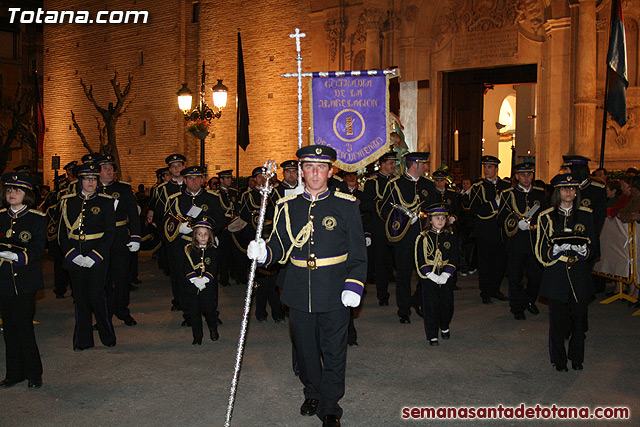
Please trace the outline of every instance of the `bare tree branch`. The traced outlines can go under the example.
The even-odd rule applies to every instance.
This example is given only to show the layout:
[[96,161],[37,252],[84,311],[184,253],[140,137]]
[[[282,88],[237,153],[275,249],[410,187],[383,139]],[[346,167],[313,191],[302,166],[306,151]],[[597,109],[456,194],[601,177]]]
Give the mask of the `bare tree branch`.
[[94,151],[88,143],[86,139],[86,138],[81,130],[79,125],[76,120],[74,112],[71,109],[71,113],[73,125],[82,142],[83,146],[90,152],[88,153],[94,153]]
[[103,108],[98,105],[93,96],[92,89],[93,91],[93,88],[91,84],[88,89],[81,77],[80,82],[81,86],[82,85],[84,92],[89,101],[91,101],[96,109],[103,115],[104,115],[105,111]]

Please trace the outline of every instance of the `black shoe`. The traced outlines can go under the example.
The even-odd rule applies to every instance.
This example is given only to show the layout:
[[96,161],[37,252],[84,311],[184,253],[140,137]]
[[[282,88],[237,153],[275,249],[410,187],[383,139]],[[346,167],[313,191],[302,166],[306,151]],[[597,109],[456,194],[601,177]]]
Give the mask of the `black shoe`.
[[439,346],[439,342],[437,338],[436,339],[432,339],[429,341],[429,345],[432,346]]
[[39,380],[29,380],[28,383],[28,388],[40,388],[42,385],[42,379],[37,379]]
[[87,347],[79,346],[74,346],[73,349],[75,351],[83,351],[85,350],[93,347],[93,345]]
[[388,298],[384,299],[379,300],[379,306],[389,306],[389,302]]
[[201,345],[202,343],[202,338],[194,338],[192,344],[193,345]]
[[183,323],[182,321],[181,326],[191,327],[192,325],[191,321],[189,320],[183,320]]
[[211,330],[210,333],[210,339],[213,341],[217,341],[219,338],[219,332],[218,334],[217,330]]
[[172,313],[174,311],[181,311],[181,308],[179,304],[175,303],[173,305],[172,303],[171,309]]
[[103,343],[105,347],[115,347],[116,343],[114,341],[113,343],[107,344],[105,344]]
[[529,303],[527,307],[527,312],[528,310],[531,314],[536,315],[540,313],[539,309],[538,308],[535,303]]
[[317,410],[317,406],[319,401],[318,399],[305,399],[303,403],[300,408],[300,411],[301,415],[310,416],[315,415]]
[[582,363],[574,362],[572,362],[572,369],[575,370],[583,370],[583,366]]
[[219,317],[217,319],[217,323],[218,325],[222,325],[223,323]]
[[137,325],[137,323],[135,319],[130,315],[120,319],[121,320],[128,326],[133,326]]
[[63,294],[54,294],[56,295],[56,299],[64,299],[65,297],[65,295]]
[[266,323],[267,321],[267,319],[265,318],[257,318],[257,321],[260,323]]
[[13,380],[6,378],[0,382],[0,387],[3,388],[8,388],[12,387],[17,384],[23,381],[24,381],[24,379],[18,380]]
[[566,365],[562,366],[561,365],[553,364],[556,370],[560,372],[568,372]]
[[515,312],[517,313],[513,313],[516,320],[526,320],[526,316],[525,316],[524,312]]
[[416,313],[420,318],[424,318],[424,316],[423,312],[422,307],[421,307],[417,304],[416,303],[412,303],[412,307],[413,307]]
[[283,318],[277,318],[275,319],[274,320],[276,324],[285,322],[285,319]]
[[482,303],[485,304],[492,304],[493,302],[491,298],[489,297],[481,297],[482,299]]
[[495,298],[500,301],[507,301],[509,300],[507,296],[506,296],[500,291],[498,291],[495,295],[494,293],[494,298]]
[[359,345],[357,341],[352,341],[354,342],[349,342],[348,345],[350,347],[358,347],[358,345]]
[[339,427],[341,426],[340,421],[337,417],[337,416],[332,414],[328,414],[323,417],[323,427]]
[[399,318],[399,322],[403,324],[409,324],[411,323],[409,315],[400,315]]
[[450,339],[450,330],[447,330],[447,332],[441,331],[441,335],[442,339],[446,340]]
[[95,331],[99,330],[98,329],[98,325],[97,323],[93,325],[92,329]]

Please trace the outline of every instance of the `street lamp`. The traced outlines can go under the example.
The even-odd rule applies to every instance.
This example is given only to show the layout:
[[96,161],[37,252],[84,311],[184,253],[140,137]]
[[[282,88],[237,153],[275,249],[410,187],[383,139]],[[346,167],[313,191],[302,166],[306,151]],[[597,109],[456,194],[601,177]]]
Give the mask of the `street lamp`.
[[[200,98],[198,106],[191,110],[193,97],[192,93],[185,82],[177,93],[178,97],[178,104],[184,115],[185,121],[205,120],[210,123],[213,118],[220,118],[222,110],[226,105],[228,89],[222,84],[222,80],[218,79],[216,85],[212,87],[212,97],[214,109],[210,108],[205,102],[205,63],[203,60],[201,78]],[[191,131],[193,135],[200,139],[200,167],[205,168],[205,139],[209,132],[205,130],[203,131]]]

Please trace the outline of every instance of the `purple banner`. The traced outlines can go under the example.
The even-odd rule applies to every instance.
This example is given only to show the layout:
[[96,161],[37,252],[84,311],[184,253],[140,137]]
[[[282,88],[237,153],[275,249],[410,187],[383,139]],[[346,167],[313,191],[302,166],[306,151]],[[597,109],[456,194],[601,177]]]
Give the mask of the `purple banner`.
[[389,143],[388,114],[388,88],[386,75],[370,76],[313,78],[311,82],[311,119],[312,123],[311,138],[312,143],[329,146],[337,151],[337,159],[335,165],[341,169],[352,172],[361,169],[378,158],[388,150]]

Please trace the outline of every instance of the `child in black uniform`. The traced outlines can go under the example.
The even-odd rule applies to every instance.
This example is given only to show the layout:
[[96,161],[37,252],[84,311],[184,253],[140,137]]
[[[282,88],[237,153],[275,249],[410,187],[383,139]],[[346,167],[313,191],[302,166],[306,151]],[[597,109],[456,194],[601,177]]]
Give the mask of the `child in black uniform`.
[[201,345],[203,336],[202,315],[206,319],[212,341],[217,341],[219,337],[217,326],[218,289],[216,276],[218,268],[218,254],[214,241],[212,221],[208,220],[196,222],[193,228],[193,239],[191,244],[185,246],[185,253],[184,270],[188,283],[186,294],[186,298],[192,318],[193,345]]
[[453,290],[454,282],[453,278],[458,260],[458,248],[456,238],[448,226],[448,212],[446,204],[436,204],[426,210],[431,225],[417,236],[415,247],[415,258],[416,266],[422,287],[422,301],[424,313],[424,322],[426,335],[430,345],[435,346],[439,345],[438,338],[438,332],[440,328],[442,339],[450,339],[449,325],[453,315]]

